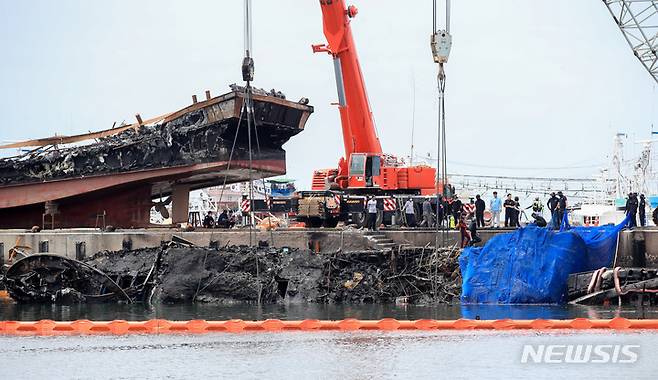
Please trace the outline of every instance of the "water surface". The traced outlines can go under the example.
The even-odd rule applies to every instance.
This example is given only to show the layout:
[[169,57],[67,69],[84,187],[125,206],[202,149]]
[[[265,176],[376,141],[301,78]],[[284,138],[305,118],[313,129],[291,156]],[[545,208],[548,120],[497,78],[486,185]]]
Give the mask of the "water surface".
[[452,320],[461,318],[480,319],[533,319],[537,318],[552,319],[567,319],[580,317],[591,318],[611,318],[619,316],[628,318],[649,319],[658,319],[658,308],[654,307],[639,308],[597,307],[566,305],[562,306],[550,305],[435,305],[429,306],[407,305],[345,305],[301,304],[273,305],[239,304],[221,305],[197,304],[157,305],[149,308],[141,304],[88,304],[66,305],[20,304],[4,302],[0,304],[0,320],[22,320],[29,321],[43,319],[62,321],[81,319],[98,320],[144,320],[156,318],[175,320],[203,319],[210,320],[225,320],[229,319],[260,320],[271,318],[286,320],[313,319],[323,319],[334,320],[347,318],[368,319],[394,318],[403,320],[430,319]]
[[[387,332],[358,331],[354,332],[298,332],[185,335],[74,336],[70,337],[0,337],[0,356],[7,365],[3,367],[3,379],[58,379],[62,378],[125,379],[389,379],[395,378],[432,379],[564,379],[577,378],[600,379],[654,379],[658,353],[655,349],[658,335],[653,333],[588,331],[575,333],[519,331],[447,331],[415,332],[405,331]],[[578,364],[552,364],[522,363],[523,344],[631,344],[639,346],[639,358],[636,363]]]

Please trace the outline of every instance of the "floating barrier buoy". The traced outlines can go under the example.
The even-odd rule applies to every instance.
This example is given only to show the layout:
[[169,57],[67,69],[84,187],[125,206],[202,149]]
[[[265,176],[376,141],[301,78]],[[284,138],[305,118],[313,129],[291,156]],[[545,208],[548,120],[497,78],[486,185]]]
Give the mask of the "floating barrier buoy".
[[65,321],[42,320],[36,321],[0,321],[0,335],[84,335],[105,334],[113,335],[136,334],[181,334],[264,332],[293,331],[373,331],[417,330],[421,331],[442,330],[538,330],[561,329],[581,330],[594,329],[626,330],[641,329],[658,329],[658,319],[628,319],[624,318],[602,319],[592,319],[580,318],[564,320],[547,320],[543,319],[527,320],[502,319],[498,320],[475,320],[469,319],[447,320],[422,319],[418,320],[399,320],[388,318],[377,320],[359,320],[350,318],[336,321],[311,319],[292,321],[273,319],[258,321],[245,321],[237,319],[222,321],[191,320],[187,321],[173,321],[158,319],[143,321],[126,321],[122,320],[104,321],[91,321],[87,320]]

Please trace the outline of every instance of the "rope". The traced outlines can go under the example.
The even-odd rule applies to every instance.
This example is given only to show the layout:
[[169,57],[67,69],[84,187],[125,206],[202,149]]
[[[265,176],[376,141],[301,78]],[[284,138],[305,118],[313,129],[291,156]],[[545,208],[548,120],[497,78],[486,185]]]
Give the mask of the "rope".
[[253,176],[253,157],[251,133],[253,110],[251,102],[251,89],[250,82],[247,81],[245,89],[245,101],[247,105],[247,124],[248,138],[249,160],[249,200],[250,208],[249,215],[250,213],[249,234],[250,246],[253,246],[253,227],[254,221]]
[[221,204],[223,197],[225,189],[228,173],[230,169],[231,164],[234,151],[239,131],[240,126],[242,121],[243,113],[245,109],[245,105],[244,103],[240,110],[239,118],[235,134],[228,161],[227,168],[225,172],[222,187],[220,194],[219,203]]

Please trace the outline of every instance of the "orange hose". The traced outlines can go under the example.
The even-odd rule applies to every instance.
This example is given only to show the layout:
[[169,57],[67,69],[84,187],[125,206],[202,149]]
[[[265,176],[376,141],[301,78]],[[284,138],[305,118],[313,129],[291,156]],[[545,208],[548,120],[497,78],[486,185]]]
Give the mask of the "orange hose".
[[262,321],[244,321],[239,319],[222,321],[193,320],[187,321],[171,321],[159,319],[144,321],[126,321],[122,320],[104,321],[91,321],[87,320],[65,321],[42,320],[36,321],[0,321],[0,335],[33,335],[126,334],[195,334],[217,332],[237,333],[242,332],[316,331],[353,331],[436,330],[520,330],[571,329],[579,330],[592,329],[610,329],[614,330],[635,329],[658,329],[658,320],[654,319],[639,320],[622,318],[604,319],[592,319],[580,318],[565,320],[513,320],[509,319],[491,320],[473,320],[469,319],[445,320],[422,319],[418,320],[400,320],[387,318],[379,320],[367,320],[347,319],[334,321],[309,319],[293,321],[270,319]]

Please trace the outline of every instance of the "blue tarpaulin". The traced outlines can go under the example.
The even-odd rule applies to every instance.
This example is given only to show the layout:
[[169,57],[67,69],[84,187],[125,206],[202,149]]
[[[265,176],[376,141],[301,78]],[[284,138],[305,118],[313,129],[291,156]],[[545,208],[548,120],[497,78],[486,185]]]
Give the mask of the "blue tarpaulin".
[[559,231],[533,225],[518,229],[510,233],[496,235],[486,243],[484,247],[469,247],[464,250],[459,259],[463,281],[461,303],[481,304],[485,303],[506,304],[560,304],[566,302],[568,274],[592,270],[612,265],[617,241],[618,232],[626,226],[628,218],[618,225],[610,225],[595,227],[570,227],[565,219]]

